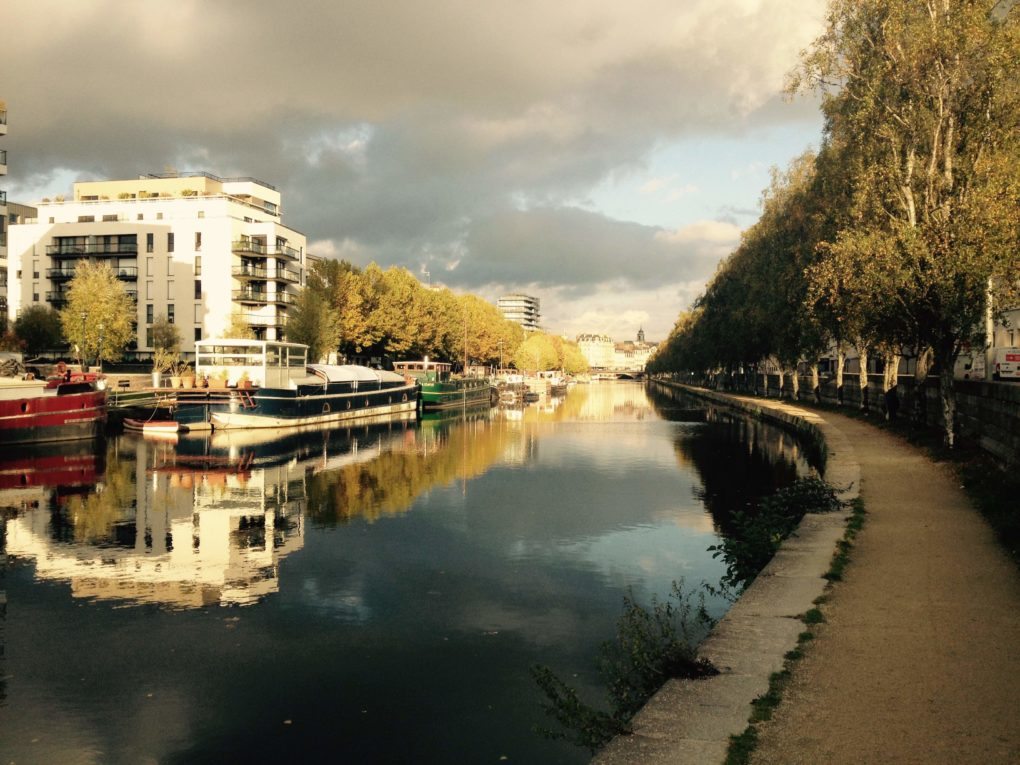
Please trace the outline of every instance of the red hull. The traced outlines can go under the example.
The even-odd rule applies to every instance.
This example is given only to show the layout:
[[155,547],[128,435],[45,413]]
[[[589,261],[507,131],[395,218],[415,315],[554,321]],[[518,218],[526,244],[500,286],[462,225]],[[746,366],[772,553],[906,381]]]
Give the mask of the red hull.
[[0,446],[5,445],[94,438],[102,432],[106,416],[106,390],[89,390],[61,395],[50,392],[46,394],[21,398],[0,400]]

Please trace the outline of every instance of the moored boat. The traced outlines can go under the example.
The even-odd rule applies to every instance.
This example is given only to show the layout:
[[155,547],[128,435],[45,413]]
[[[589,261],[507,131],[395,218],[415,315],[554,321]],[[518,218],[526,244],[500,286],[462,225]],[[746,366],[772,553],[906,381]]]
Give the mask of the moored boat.
[[419,390],[415,383],[398,374],[355,365],[307,364],[307,346],[294,343],[238,339],[216,339],[196,342],[196,374],[224,382],[228,396],[215,398],[209,405],[209,420],[214,429],[304,426],[340,422],[416,411]]
[[420,395],[423,411],[432,411],[448,408],[492,404],[498,394],[488,377],[456,376],[451,374],[451,364],[426,360],[414,360],[394,362],[394,371],[407,377],[415,379],[420,387]]
[[59,376],[49,379],[35,379],[24,371],[0,377],[0,445],[4,445],[89,439],[101,434],[106,417],[106,395],[105,380],[96,375],[72,372],[64,367]]

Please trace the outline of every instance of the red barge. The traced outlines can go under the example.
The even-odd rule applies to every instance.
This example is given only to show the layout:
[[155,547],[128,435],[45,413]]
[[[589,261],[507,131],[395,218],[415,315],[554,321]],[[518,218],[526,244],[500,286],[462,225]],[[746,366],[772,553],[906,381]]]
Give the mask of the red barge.
[[0,448],[18,444],[64,441],[94,438],[102,433],[106,418],[106,397],[105,380],[94,374],[68,373],[61,377],[47,380],[25,379],[18,377],[0,377]]

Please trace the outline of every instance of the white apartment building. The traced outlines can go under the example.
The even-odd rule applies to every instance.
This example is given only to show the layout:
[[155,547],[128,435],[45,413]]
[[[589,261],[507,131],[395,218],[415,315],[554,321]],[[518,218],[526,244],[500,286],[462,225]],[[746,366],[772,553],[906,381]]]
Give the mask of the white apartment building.
[[143,176],[137,179],[74,183],[72,199],[41,200],[36,219],[9,228],[9,268],[12,274],[8,313],[13,320],[27,306],[43,303],[58,309],[64,307],[76,264],[87,259],[109,263],[137,302],[137,345],[142,357],[152,350],[151,325],[162,315],[178,326],[184,353],[193,352],[196,339],[223,336],[234,319],[249,325],[258,339],[285,340],[288,313],[304,280],[307,255],[305,236],[281,223],[281,195],[273,186],[252,178],[223,179],[204,172]]
[[506,319],[518,323],[527,331],[539,330],[540,314],[540,303],[539,298],[522,294],[509,294],[499,298],[496,306]]
[[614,343],[612,338],[606,335],[598,334],[579,334],[576,339],[579,349],[592,369],[611,369],[614,365]]

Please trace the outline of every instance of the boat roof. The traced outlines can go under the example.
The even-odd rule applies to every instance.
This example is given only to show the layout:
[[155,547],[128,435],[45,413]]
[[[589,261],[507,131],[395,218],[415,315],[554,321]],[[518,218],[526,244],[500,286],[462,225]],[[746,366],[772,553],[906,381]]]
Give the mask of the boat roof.
[[395,373],[357,365],[334,365],[312,364],[307,366],[308,370],[325,379],[330,383],[337,382],[363,381],[396,382],[403,381],[403,377]]

